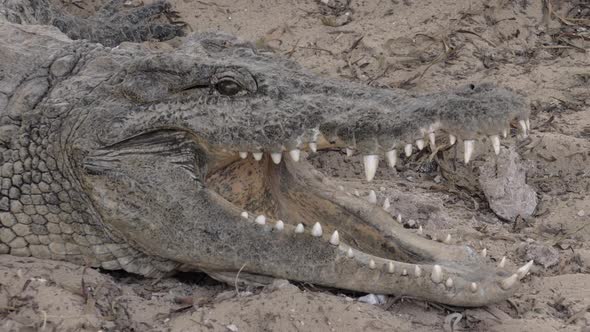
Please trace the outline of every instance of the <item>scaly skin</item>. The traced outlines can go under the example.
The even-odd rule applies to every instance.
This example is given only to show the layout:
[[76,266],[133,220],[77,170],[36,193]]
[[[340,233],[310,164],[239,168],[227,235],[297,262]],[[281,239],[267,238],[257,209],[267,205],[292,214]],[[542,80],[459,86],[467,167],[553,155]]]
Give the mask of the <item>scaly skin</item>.
[[[430,131],[451,133],[462,140],[501,134],[511,121],[527,119],[528,109],[524,99],[509,90],[486,84],[415,97],[401,91],[372,88],[355,83],[326,79],[310,74],[291,61],[255,50],[252,45],[228,36],[216,34],[193,34],[174,50],[159,51],[135,44],[123,44],[114,49],[86,41],[73,41],[53,27],[21,25],[0,21],[0,223],[0,253],[69,261],[109,269],[120,269],[147,276],[157,276],[179,270],[202,270],[221,280],[233,279],[238,270],[242,279],[266,283],[271,276],[357,291],[408,295],[455,305],[478,306],[505,299],[514,292],[527,267],[516,274],[492,266],[471,248],[431,241],[404,229],[382,208],[333,187],[331,182],[296,155],[312,143],[325,147],[351,147],[364,154],[379,156],[426,137]],[[239,158],[238,152],[263,152],[262,161]],[[283,159],[271,161],[270,152]],[[267,215],[264,222],[254,214]]]

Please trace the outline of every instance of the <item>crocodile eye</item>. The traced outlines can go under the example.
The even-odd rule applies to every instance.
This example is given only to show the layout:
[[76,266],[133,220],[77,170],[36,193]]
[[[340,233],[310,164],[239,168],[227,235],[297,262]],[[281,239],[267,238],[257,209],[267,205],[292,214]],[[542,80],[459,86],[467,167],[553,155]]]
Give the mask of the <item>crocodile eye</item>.
[[215,84],[215,87],[217,91],[223,95],[232,96],[237,94],[243,90],[242,86],[240,84],[233,80],[228,78],[224,78]]

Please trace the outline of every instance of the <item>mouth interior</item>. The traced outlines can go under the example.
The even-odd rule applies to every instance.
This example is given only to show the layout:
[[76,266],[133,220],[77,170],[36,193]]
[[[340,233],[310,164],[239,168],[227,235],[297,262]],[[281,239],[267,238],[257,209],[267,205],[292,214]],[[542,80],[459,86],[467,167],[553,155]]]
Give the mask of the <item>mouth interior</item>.
[[[360,204],[368,204],[365,198],[355,197],[352,193],[340,190],[325,176],[320,173],[305,159],[295,162],[286,154],[278,166],[266,154],[262,160],[256,161],[252,158],[238,159],[209,173],[206,178],[206,186],[220,195],[243,211],[256,215],[263,215],[274,220],[279,220],[294,226],[300,223],[308,230],[318,221],[325,233],[330,234],[336,229],[345,243],[358,250],[381,257],[409,262],[424,261],[424,257],[407,257],[375,227],[376,221],[367,216],[362,217],[350,207],[350,200],[355,200]],[[341,195],[347,195],[345,200]],[[320,149],[318,153],[324,153]]]

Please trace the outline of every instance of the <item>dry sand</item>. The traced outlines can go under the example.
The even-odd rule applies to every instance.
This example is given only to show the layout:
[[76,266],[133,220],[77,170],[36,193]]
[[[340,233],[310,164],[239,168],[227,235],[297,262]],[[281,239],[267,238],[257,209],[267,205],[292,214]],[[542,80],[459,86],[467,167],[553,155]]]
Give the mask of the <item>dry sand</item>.
[[[385,305],[369,305],[355,300],[362,295],[322,290],[310,285],[279,283],[263,289],[239,289],[218,283],[201,274],[187,274],[159,280],[148,280],[122,273],[107,273],[59,262],[0,256],[0,331],[414,331],[451,331],[452,320],[459,318],[455,331],[590,331],[590,244],[590,165],[590,56],[582,50],[590,46],[590,3],[586,1],[552,1],[552,10],[562,18],[577,15],[587,21],[574,21],[543,14],[543,1],[511,0],[484,1],[414,0],[347,1],[327,2],[338,9],[330,10],[313,1],[264,0],[236,1],[173,0],[174,7],[194,31],[223,31],[250,40],[290,57],[318,74],[366,82],[371,85],[402,88],[414,92],[436,91],[460,85],[488,81],[517,89],[528,97],[532,106],[532,135],[525,140],[514,137],[504,143],[515,147],[527,166],[527,182],[538,192],[539,204],[532,219],[501,222],[490,209],[478,185],[478,167],[493,154],[488,142],[477,144],[480,155],[468,168],[457,163],[457,170],[441,173],[425,151],[403,162],[396,172],[382,168],[373,183],[362,182],[359,158],[342,159],[339,152],[331,152],[312,161],[337,181],[365,192],[375,188],[380,198],[389,197],[395,209],[424,227],[430,237],[451,233],[454,239],[480,249],[487,248],[493,261],[505,255],[516,265],[533,258],[537,262],[520,291],[508,301],[478,309],[455,308],[408,298],[389,297]],[[95,10],[89,2],[79,2],[85,10],[70,8],[81,14]],[[586,6],[570,12],[574,2]]]

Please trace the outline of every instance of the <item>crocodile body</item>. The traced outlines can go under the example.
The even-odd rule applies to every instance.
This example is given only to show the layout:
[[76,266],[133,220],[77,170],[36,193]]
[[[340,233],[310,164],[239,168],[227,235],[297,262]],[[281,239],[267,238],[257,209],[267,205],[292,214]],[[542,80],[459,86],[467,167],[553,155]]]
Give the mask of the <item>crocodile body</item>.
[[[23,2],[26,10],[15,10],[15,1],[4,1],[0,9],[0,253],[66,261],[107,269],[117,269],[152,277],[180,270],[201,270],[220,280],[234,280],[237,271],[244,280],[265,283],[271,278],[281,278],[358,291],[408,295],[456,305],[477,306],[504,299],[513,294],[530,263],[516,272],[496,267],[468,246],[432,241],[402,227],[384,208],[335,186],[305,160],[305,154],[336,147],[363,153],[367,180],[371,181],[380,158],[393,167],[399,152],[411,153],[443,132],[465,143],[465,160],[469,161],[474,140],[487,135],[494,144],[512,121],[521,124],[525,135],[529,109],[524,99],[512,91],[487,84],[416,96],[402,91],[374,88],[351,82],[316,77],[288,59],[256,50],[252,45],[227,35],[206,33],[187,36],[172,50],[155,50],[145,45],[120,42],[170,38],[181,34],[178,26],[158,25],[157,33],[140,20],[154,16],[147,8],[139,9],[141,19],[126,33],[96,33],[95,21],[62,16],[36,8],[41,1]],[[124,24],[124,20],[113,20],[113,25]],[[165,5],[155,11],[169,10]]]

